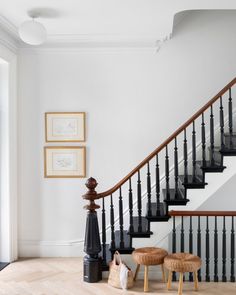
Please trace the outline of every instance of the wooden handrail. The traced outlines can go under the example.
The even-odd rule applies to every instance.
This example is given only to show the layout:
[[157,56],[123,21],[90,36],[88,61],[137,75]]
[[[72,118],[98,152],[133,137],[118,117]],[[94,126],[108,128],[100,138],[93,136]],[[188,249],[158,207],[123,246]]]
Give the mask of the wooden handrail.
[[146,164],[156,155],[162,150],[182,132],[200,116],[215,102],[224,94],[235,84],[236,84],[236,78],[234,78],[231,82],[226,85],[221,91],[210,100],[200,109],[189,119],[183,124],[169,137],[158,147],[148,156],[136,167],[128,174],[114,186],[110,189],[104,192],[100,193],[96,195],[96,199],[99,199],[110,195],[116,191]]
[[173,216],[177,217],[188,216],[211,216],[216,217],[231,216],[236,216],[236,211],[175,211],[173,210],[169,212],[169,215],[173,217]]

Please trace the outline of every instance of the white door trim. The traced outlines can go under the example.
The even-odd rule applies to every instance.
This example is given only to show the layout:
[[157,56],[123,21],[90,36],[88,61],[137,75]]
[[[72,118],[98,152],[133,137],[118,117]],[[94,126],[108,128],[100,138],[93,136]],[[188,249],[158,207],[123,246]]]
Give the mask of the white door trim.
[[9,148],[8,155],[8,187],[8,195],[9,195],[6,199],[8,203],[6,207],[8,211],[4,213],[5,219],[6,219],[4,223],[7,224],[8,230],[8,243],[9,245],[8,254],[4,256],[4,260],[9,260],[3,262],[12,262],[18,258],[18,241],[17,226],[18,222],[17,213],[17,193],[18,191],[17,186],[18,182],[17,177],[17,112],[17,57],[16,53],[12,51],[0,43],[0,57],[8,63],[9,72],[8,73],[9,86],[8,93],[8,123],[7,121],[8,129],[8,144]]

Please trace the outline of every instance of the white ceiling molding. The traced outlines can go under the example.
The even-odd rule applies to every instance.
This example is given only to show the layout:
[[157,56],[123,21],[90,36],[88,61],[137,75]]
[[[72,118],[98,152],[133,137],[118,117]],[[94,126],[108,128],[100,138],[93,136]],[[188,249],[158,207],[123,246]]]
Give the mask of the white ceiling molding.
[[98,47],[109,47],[113,48],[114,47],[143,48],[158,48],[161,41],[164,41],[167,37],[162,40],[159,40],[156,36],[136,35],[112,35],[98,34],[96,35],[89,34],[85,35],[48,35],[48,41],[40,47],[72,47],[76,47],[78,46],[82,48],[91,47],[91,48]]
[[[43,45],[33,47],[39,49],[62,48],[152,48],[158,51],[163,43],[171,38],[173,23],[173,18],[165,22],[166,24],[162,34],[157,35],[135,34],[100,34],[49,34],[46,42]],[[4,17],[0,15],[0,33],[1,30],[7,34],[14,44],[15,48],[25,49],[32,48],[32,46],[25,43],[19,38],[17,27]],[[1,33],[0,35],[0,43],[1,41]]]
[[14,38],[17,40],[19,39],[16,26],[13,25],[9,20],[4,17],[5,16],[0,15],[0,24],[5,30],[6,31]]
[[17,31],[15,27],[6,19],[2,16],[0,16],[0,44],[1,44],[6,47],[13,52],[16,53],[19,47],[19,39],[17,35]]
[[[104,47],[113,48],[117,48],[121,47],[128,48],[154,48],[158,50],[160,49],[161,44],[171,38],[171,32],[169,34],[160,39],[155,36],[149,35],[121,35],[95,34],[97,35],[89,34],[58,35],[48,35],[47,41],[42,45],[33,47],[38,49],[53,48],[78,48],[76,47],[85,48],[100,48]],[[5,19],[0,16],[0,28],[8,34],[14,43],[17,48],[32,48],[32,46],[27,44],[20,40],[16,28]]]

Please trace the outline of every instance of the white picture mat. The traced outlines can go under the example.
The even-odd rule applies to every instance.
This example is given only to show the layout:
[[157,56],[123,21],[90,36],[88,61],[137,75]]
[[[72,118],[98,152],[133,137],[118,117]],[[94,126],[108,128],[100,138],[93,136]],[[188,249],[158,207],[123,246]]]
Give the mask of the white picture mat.
[[76,148],[51,148],[47,147],[45,150],[45,176],[48,177],[85,177],[85,148],[78,147]]
[[45,122],[46,126],[46,141],[49,142],[72,141],[85,141],[85,113],[46,113],[46,118]]

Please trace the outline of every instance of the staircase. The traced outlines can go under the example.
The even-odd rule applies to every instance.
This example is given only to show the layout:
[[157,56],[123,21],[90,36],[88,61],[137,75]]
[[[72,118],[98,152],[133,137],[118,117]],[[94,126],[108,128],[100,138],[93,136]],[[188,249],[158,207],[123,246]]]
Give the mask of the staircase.
[[[84,259],[84,280],[88,282],[95,282],[100,280],[102,270],[108,270],[108,263],[116,250],[123,254],[131,254],[133,250],[133,238],[149,238],[153,234],[150,228],[150,222],[167,222],[171,217],[170,206],[184,206],[189,202],[188,195],[189,190],[204,189],[207,184],[205,178],[205,173],[222,173],[226,168],[223,164],[224,156],[236,156],[236,135],[233,131],[233,116],[232,89],[236,82],[236,77],[165,141],[124,178],[112,188],[105,192],[99,194],[95,190],[97,183],[94,178],[88,178],[86,185],[89,191],[82,197],[90,203],[84,207],[88,210],[84,249],[87,254]],[[102,198],[101,242],[96,210],[100,207],[95,201]],[[124,221],[124,202],[127,202],[129,209],[129,225],[125,228]],[[145,211],[143,215],[143,187],[147,194]],[[107,222],[108,218],[110,227],[110,241],[107,241]],[[217,136],[215,129],[215,125],[219,125],[219,135]],[[200,152],[197,152],[197,142],[200,138]],[[134,210],[134,200],[137,200],[137,210]],[[160,178],[164,173],[164,186]],[[117,221],[115,221],[115,212],[119,213]],[[171,172],[170,165],[173,165],[173,175]],[[153,178],[155,182],[154,191],[152,184]],[[183,166],[179,160],[180,155],[182,159]],[[209,133],[209,142],[206,138]],[[105,213],[109,210],[109,214]]]

